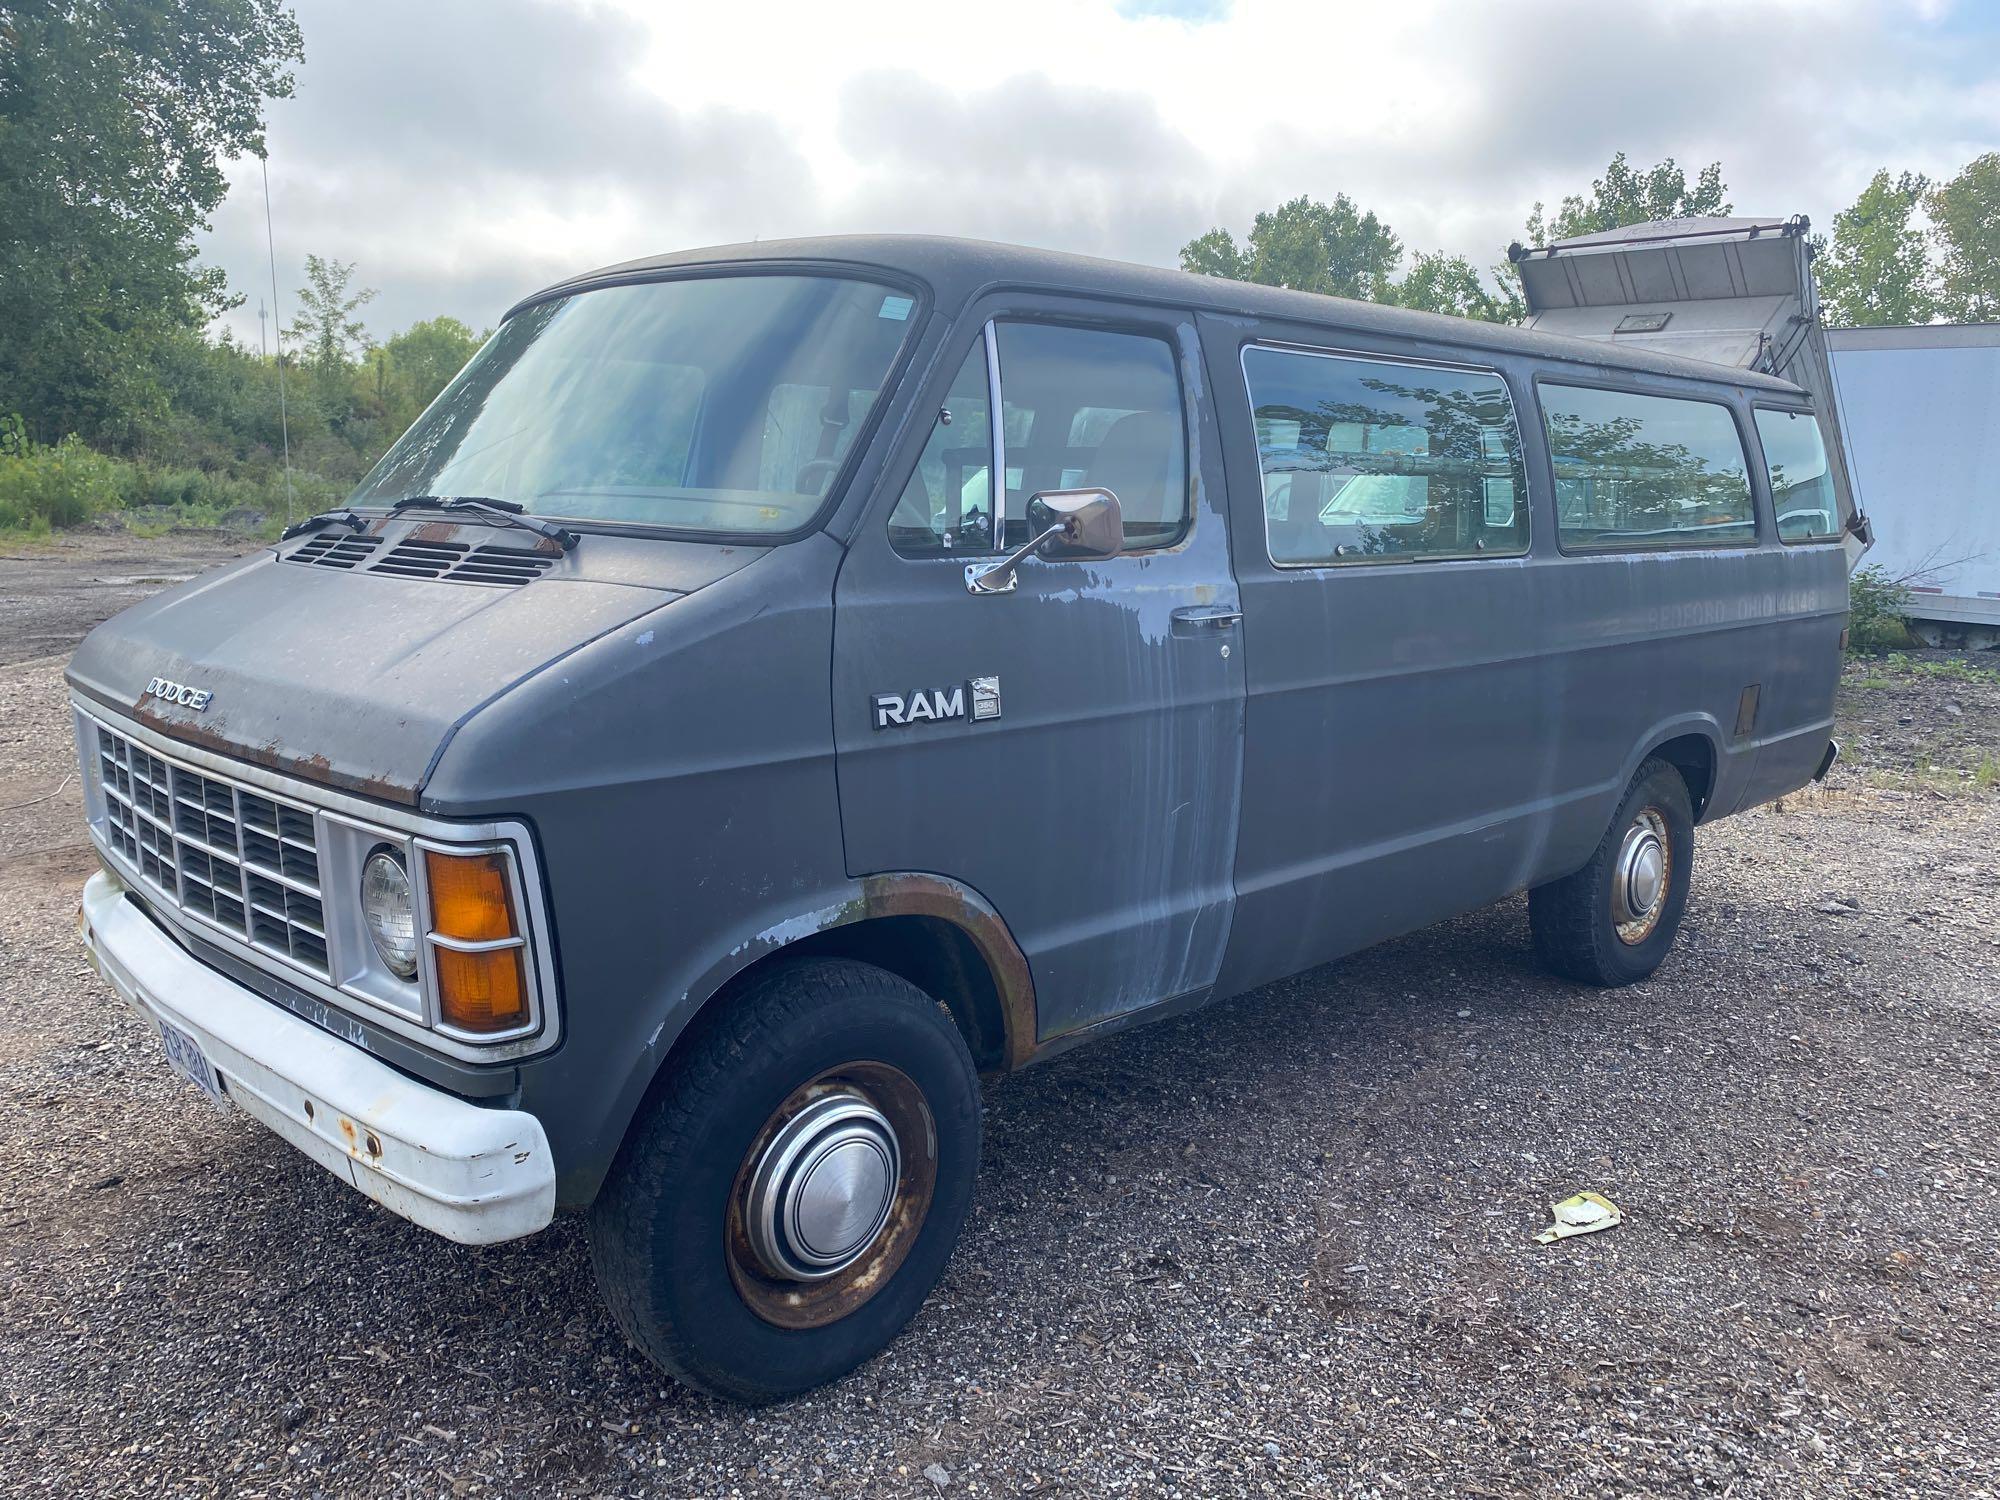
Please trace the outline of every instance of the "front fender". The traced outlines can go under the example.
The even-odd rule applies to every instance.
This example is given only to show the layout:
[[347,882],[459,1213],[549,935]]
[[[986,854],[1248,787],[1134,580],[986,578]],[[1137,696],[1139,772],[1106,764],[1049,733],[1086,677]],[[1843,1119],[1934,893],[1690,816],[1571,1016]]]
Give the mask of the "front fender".
[[608,1073],[593,1147],[566,1152],[559,1196],[565,1206],[581,1206],[594,1198],[664,1061],[698,1015],[750,969],[806,939],[857,923],[896,916],[927,916],[947,921],[965,934],[985,962],[1000,1001],[1008,1068],[1026,1063],[1036,1051],[1036,1003],[1027,961],[998,913],[977,891],[949,877],[919,872],[890,872],[849,880],[807,902],[772,903],[699,946],[676,977],[646,996],[642,1043],[625,1056],[600,1059]]

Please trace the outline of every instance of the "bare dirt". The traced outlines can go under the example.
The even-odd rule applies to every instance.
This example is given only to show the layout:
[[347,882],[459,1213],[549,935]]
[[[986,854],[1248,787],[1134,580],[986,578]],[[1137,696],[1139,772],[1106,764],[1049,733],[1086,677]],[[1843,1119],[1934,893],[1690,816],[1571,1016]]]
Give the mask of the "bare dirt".
[[65,656],[90,628],[166,586],[189,578],[263,544],[252,536],[209,530],[172,530],[148,538],[109,525],[54,533],[47,539],[0,543],[0,666],[59,653]]
[[[1649,984],[1611,994],[1558,983],[1535,968],[1518,899],[1191,1016],[1128,1035],[993,1085],[975,1213],[943,1283],[904,1338],[851,1378],[782,1407],[752,1413],[671,1387],[625,1346],[597,1302],[575,1225],[484,1252],[449,1245],[403,1223],[167,1074],[153,1036],[90,973],[72,934],[76,891],[88,870],[57,656],[133,576],[175,570],[84,546],[49,574],[0,563],[0,948],[0,1483],[11,1494],[450,1495],[1995,1495],[2000,1462],[2000,799],[1977,769],[2000,744],[2000,676],[1978,659],[1932,653],[1850,667],[1841,705],[1847,756],[1827,786],[1701,830],[1688,919],[1675,953]],[[1599,1190],[1628,1213],[1621,1228],[1545,1248],[1532,1242],[1554,1198]]]

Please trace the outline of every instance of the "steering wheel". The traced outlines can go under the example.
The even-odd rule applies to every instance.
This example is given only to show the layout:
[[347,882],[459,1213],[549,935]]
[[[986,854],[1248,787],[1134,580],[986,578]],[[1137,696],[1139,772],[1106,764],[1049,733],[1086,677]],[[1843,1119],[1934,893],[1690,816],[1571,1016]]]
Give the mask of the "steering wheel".
[[820,494],[839,466],[839,460],[832,458],[815,458],[803,465],[795,477],[794,491],[801,494]]

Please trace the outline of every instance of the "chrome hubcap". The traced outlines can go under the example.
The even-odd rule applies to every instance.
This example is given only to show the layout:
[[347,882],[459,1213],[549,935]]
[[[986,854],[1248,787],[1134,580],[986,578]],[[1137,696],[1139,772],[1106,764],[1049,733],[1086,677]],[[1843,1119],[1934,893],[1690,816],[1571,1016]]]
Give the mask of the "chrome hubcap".
[[751,1174],[743,1223],[756,1259],[766,1275],[795,1281],[815,1281],[836,1275],[866,1252],[886,1224],[901,1181],[902,1163],[896,1132],[882,1112],[857,1092],[841,1089],[815,1099],[785,1123],[764,1148]]
[[1651,807],[1641,811],[1625,832],[1613,869],[1612,914],[1619,938],[1629,945],[1643,942],[1657,926],[1670,883],[1671,847],[1664,818]]

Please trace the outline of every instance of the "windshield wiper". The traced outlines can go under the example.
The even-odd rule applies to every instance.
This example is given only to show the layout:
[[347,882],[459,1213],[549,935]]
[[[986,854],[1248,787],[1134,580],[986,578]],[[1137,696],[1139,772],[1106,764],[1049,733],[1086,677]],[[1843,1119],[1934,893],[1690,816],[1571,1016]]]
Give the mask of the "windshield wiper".
[[366,519],[350,509],[344,509],[316,514],[303,519],[285,528],[280,535],[280,540],[286,540],[317,531],[334,524],[345,524],[358,533],[365,530],[367,523]]
[[475,513],[502,525],[527,529],[555,542],[567,553],[577,545],[578,533],[525,514],[525,507],[517,502],[487,497],[418,495],[403,497],[389,506],[388,513],[392,515],[418,508]]

